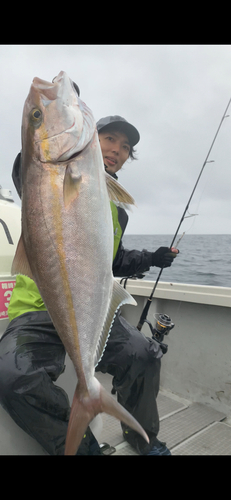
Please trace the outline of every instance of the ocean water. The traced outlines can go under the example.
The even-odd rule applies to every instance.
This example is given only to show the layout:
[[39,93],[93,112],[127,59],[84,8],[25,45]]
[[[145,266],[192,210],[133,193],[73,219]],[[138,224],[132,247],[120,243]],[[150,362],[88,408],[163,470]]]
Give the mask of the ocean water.
[[[180,252],[170,268],[165,268],[162,273],[160,281],[216,286],[231,287],[231,235],[190,235],[185,234],[177,247]],[[173,236],[169,235],[128,235],[124,234],[123,243],[124,247],[131,250],[135,249],[139,250],[146,249],[150,251],[155,251],[161,246],[170,246]],[[145,280],[156,280],[160,269],[156,267],[151,267],[149,271],[145,273]],[[176,239],[177,243],[181,234]]]

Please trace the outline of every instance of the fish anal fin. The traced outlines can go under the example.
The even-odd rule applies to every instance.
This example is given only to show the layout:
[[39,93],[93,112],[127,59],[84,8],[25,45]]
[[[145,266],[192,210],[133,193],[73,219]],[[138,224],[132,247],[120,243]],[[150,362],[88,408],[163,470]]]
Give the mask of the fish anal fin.
[[116,204],[124,208],[129,209],[131,205],[135,205],[135,202],[132,196],[126,191],[124,187],[119,184],[111,175],[106,172],[105,173],[105,177],[108,193],[110,200],[114,202]]
[[68,166],[67,166],[65,173],[63,187],[63,195],[64,203],[65,207],[68,207],[70,203],[76,199],[79,193],[82,180],[82,175],[78,174],[76,174],[69,164]]
[[113,288],[111,300],[109,305],[101,334],[98,343],[95,356],[95,367],[99,362],[105,349],[108,337],[109,337],[112,326],[113,325],[116,313],[121,306],[125,304],[137,305],[135,299],[113,278]]
[[21,274],[27,276],[32,279],[33,279],[33,277],[29,262],[26,254],[22,235],[21,234],[17,247],[11,269],[11,274],[14,275]]

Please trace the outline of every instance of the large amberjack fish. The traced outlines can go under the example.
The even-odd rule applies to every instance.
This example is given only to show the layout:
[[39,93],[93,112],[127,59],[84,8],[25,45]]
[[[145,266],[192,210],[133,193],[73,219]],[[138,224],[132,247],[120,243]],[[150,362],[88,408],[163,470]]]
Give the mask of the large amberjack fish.
[[61,72],[51,83],[35,77],[24,106],[22,124],[22,232],[12,266],[12,274],[20,273],[31,277],[37,285],[55,327],[74,365],[78,379],[71,410],[66,440],[65,454],[75,454],[90,422],[99,412],[105,412],[116,417],[138,432],[148,441],[148,437],[138,422],[120,405],[109,395],[94,376],[95,367],[102,356],[116,311],[123,303],[136,304],[133,298],[114,280],[112,272],[113,244],[113,230],[109,196],[114,200],[130,205],[135,201],[112,177],[105,173],[95,122],[91,111],[79,98],[71,81],[65,72]]

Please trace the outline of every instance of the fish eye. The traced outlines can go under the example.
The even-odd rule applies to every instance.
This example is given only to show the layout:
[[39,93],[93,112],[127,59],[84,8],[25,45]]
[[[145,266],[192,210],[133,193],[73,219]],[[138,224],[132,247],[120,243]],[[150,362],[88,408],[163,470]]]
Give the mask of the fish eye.
[[41,110],[39,108],[35,108],[33,109],[32,109],[30,117],[31,124],[32,124],[34,128],[39,128],[42,122],[43,116]]
[[40,110],[38,108],[34,108],[36,109],[33,109],[31,115],[34,120],[37,121],[41,118],[42,114]]

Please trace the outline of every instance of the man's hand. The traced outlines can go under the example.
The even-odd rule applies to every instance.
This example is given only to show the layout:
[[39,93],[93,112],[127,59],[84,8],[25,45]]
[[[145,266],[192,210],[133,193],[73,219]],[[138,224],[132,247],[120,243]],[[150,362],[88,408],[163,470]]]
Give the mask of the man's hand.
[[171,249],[167,247],[160,247],[156,252],[152,253],[152,266],[154,266],[162,268],[170,267],[174,259],[180,251],[178,250],[173,247]]

